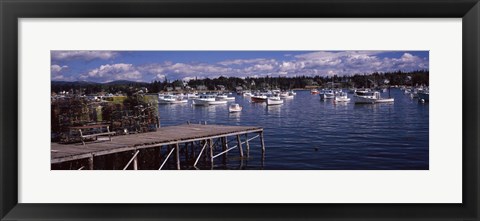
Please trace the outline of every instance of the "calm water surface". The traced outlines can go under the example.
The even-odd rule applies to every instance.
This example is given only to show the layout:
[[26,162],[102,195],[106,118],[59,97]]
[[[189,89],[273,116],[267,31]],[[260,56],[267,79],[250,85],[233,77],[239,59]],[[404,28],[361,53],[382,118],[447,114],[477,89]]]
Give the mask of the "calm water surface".
[[[216,161],[214,169],[276,169],[288,170],[295,169],[338,170],[427,170],[429,166],[429,112],[428,103],[420,103],[398,89],[391,89],[391,95],[396,101],[392,104],[355,104],[351,102],[343,104],[335,104],[330,101],[321,101],[318,95],[311,95],[309,91],[297,91],[297,95],[291,99],[286,99],[284,105],[266,107],[266,103],[251,103],[249,98],[235,95],[237,101],[244,109],[239,113],[228,113],[228,105],[221,105],[204,107],[194,106],[190,103],[174,105],[160,105],[159,109],[162,127],[200,121],[205,121],[209,124],[260,126],[264,128],[266,155],[263,163],[261,159],[260,146],[258,139],[252,140],[250,144],[250,159],[242,161],[237,158],[234,150],[230,153],[226,163]],[[388,92],[382,93],[382,97],[388,97]]]

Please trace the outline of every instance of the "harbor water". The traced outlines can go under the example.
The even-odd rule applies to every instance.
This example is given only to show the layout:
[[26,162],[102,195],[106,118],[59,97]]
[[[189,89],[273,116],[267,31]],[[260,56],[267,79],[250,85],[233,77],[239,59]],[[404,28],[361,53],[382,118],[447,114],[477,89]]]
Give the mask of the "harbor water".
[[[297,95],[293,98],[285,99],[284,105],[268,106],[264,103],[251,103],[250,98],[234,94],[235,101],[227,104],[207,106],[193,106],[191,100],[185,104],[159,105],[161,127],[167,126],[191,123],[205,122],[212,124],[248,126],[259,126],[264,128],[266,155],[263,161],[261,159],[259,139],[255,139],[250,142],[250,158],[241,161],[234,152],[229,153],[227,161],[215,163],[214,169],[285,170],[429,170],[429,102],[423,103],[406,95],[400,89],[391,89],[390,94],[395,99],[395,103],[373,104],[353,104],[353,94],[347,94],[352,100],[347,103],[335,103],[330,100],[322,101],[318,95],[312,95],[308,90],[296,91]],[[229,113],[228,109],[230,103],[236,103],[244,108],[241,112]],[[383,92],[381,97],[389,97],[389,92]]]

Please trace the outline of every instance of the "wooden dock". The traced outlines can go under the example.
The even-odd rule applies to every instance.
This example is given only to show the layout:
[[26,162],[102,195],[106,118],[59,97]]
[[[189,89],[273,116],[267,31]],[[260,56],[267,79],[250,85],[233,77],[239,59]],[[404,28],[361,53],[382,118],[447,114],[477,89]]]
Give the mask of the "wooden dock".
[[[172,126],[158,128],[156,132],[151,132],[117,136],[112,137],[112,141],[98,141],[88,142],[84,145],[80,143],[72,144],[65,144],[51,143],[51,165],[62,163],[88,159],[88,165],[83,166],[79,169],[95,169],[93,161],[95,157],[115,154],[125,152],[132,152],[132,157],[129,162],[125,165],[124,169],[130,168],[134,170],[138,168],[138,163],[137,156],[140,151],[153,148],[159,148],[166,147],[168,155],[162,159],[161,166],[157,169],[161,169],[173,153],[178,170],[180,167],[180,149],[184,147],[184,151],[191,151],[187,148],[190,146],[192,154],[197,158],[190,166],[195,167],[202,155],[211,162],[213,168],[213,162],[216,157],[227,154],[231,150],[238,149],[240,159],[244,157],[243,145],[245,144],[247,155],[249,154],[249,143],[252,139],[259,138],[262,150],[262,159],[265,153],[265,147],[263,139],[263,128],[259,127],[191,124]],[[237,144],[231,147],[227,146],[232,142]],[[252,133],[256,134],[249,138],[247,135]],[[228,141],[229,137],[234,139]],[[197,152],[194,151],[197,146]]]

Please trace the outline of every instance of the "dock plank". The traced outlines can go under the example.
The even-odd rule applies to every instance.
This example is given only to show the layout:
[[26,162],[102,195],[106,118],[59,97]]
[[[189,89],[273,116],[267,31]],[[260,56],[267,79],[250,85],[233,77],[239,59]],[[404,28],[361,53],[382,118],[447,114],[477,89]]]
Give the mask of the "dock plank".
[[114,136],[111,141],[101,141],[86,143],[86,145],[78,144],[67,144],[51,143],[51,162],[56,163],[80,159],[87,158],[93,155],[102,155],[127,151],[139,149],[176,143],[180,143],[208,139],[221,136],[230,135],[234,135],[257,132],[262,132],[264,128],[252,126],[236,126],[214,125],[187,124],[185,125],[171,126],[159,128],[154,132],[134,134],[119,136]]

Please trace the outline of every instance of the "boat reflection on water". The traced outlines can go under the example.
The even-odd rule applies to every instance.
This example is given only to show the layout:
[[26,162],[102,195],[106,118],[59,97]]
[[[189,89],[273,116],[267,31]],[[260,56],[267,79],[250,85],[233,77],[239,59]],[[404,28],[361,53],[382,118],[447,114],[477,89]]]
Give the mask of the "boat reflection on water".
[[373,110],[373,113],[381,112],[385,110],[393,110],[394,108],[394,103],[384,103],[366,104],[357,104],[359,103],[352,105],[354,110],[358,111],[365,110]]
[[266,107],[267,115],[270,114],[280,114],[282,109],[282,105],[267,105]]

